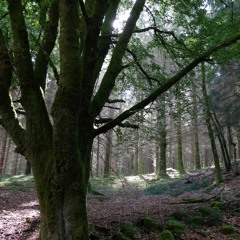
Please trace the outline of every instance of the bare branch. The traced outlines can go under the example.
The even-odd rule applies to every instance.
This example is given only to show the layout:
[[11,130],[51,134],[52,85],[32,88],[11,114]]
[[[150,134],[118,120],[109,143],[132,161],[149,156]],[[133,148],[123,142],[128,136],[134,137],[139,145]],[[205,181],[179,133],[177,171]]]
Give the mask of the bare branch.
[[125,103],[125,100],[121,99],[109,99],[108,98],[107,103]]
[[149,75],[143,68],[139,62],[136,55],[129,49],[127,49],[127,52],[131,54],[136,64],[140,70],[147,79],[148,80],[150,85],[152,85],[152,81],[151,83],[152,80],[158,83],[159,84],[160,84],[159,79],[154,78],[150,76]]

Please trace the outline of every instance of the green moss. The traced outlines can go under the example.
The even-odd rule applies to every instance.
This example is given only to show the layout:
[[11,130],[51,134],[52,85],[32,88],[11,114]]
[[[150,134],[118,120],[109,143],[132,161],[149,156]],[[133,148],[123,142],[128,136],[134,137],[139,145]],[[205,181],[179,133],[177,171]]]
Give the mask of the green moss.
[[170,220],[167,222],[168,230],[174,231],[173,232],[180,235],[185,233],[184,227],[182,223],[176,220]]
[[189,224],[193,227],[197,227],[204,224],[204,220],[202,215],[198,214],[190,218],[188,222],[189,222]]
[[115,232],[114,234],[113,232],[112,239],[113,240],[128,240],[128,239],[123,233],[119,232]]
[[160,223],[149,217],[144,217],[141,222],[142,222],[143,226],[148,230],[150,231],[152,230],[156,230],[160,229],[161,226]]
[[237,230],[237,228],[233,226],[229,225],[225,225],[227,226],[222,226],[219,230],[220,232],[226,235],[232,234],[236,232]]
[[0,188],[5,188],[13,190],[24,191],[29,190],[27,189],[34,188],[35,186],[34,179],[32,175],[18,175],[14,176],[6,175],[0,175]]
[[224,203],[220,201],[215,201],[211,202],[211,205],[210,206],[212,207],[216,207],[220,209],[223,209],[224,205]]
[[140,239],[141,237],[140,231],[133,223],[129,222],[125,222],[121,227],[120,231],[126,236],[133,239]]
[[183,220],[187,220],[189,217],[187,213],[185,211],[181,210],[178,210],[176,211],[170,215],[170,219],[171,218],[175,219],[179,221]]
[[161,233],[160,234],[157,239],[158,240],[175,240],[174,236],[171,231],[167,230],[166,230]]
[[223,218],[223,216],[219,208],[213,207],[203,206],[198,208],[197,213],[203,214],[202,215],[204,224],[208,225],[209,226],[213,226],[218,224],[222,222]]

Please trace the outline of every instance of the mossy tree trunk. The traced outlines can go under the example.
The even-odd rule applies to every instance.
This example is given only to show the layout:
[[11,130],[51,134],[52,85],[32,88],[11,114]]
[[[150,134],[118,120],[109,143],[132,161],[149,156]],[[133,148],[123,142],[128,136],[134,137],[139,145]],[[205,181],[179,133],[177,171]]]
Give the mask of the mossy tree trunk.
[[167,145],[167,141],[166,136],[167,138],[166,125],[166,111],[165,94],[163,94],[159,100],[157,102],[157,108],[158,106],[157,113],[157,126],[159,137],[157,140],[158,141],[156,151],[158,152],[156,153],[157,159],[156,158],[157,163],[156,165],[157,167],[157,176],[160,178],[164,178],[168,177],[166,169],[167,167],[167,159],[166,155]]
[[[0,123],[6,130],[13,140],[17,147],[16,151],[24,156],[30,162],[35,180],[40,207],[41,216],[40,239],[63,240],[89,240],[86,206],[86,197],[90,172],[91,152],[94,137],[111,129],[146,106],[176,83],[210,55],[218,50],[234,43],[240,39],[239,35],[209,49],[157,88],[147,97],[122,113],[112,120],[96,128],[94,122],[107,101],[114,87],[117,76],[123,69],[122,60],[130,39],[135,30],[136,23],[144,7],[145,0],[136,0],[133,5],[128,19],[125,24],[122,34],[118,35],[113,48],[111,35],[113,31],[112,23],[115,19],[120,0],[110,1],[101,0],[97,1],[89,0],[60,0],[44,1],[50,5],[40,11],[45,14],[48,21],[43,21],[43,34],[39,39],[38,44],[34,44],[34,52],[29,43],[28,32],[32,31],[26,27],[24,7],[21,0],[7,0],[14,46],[14,65],[21,92],[20,103],[25,112],[26,126],[22,126],[17,117],[15,109],[9,94],[13,70],[12,60],[9,55],[3,32],[0,28]],[[54,101],[50,117],[46,107],[43,94],[47,80],[48,66],[51,65],[50,55],[53,50],[57,40],[59,40],[60,64],[60,75],[55,74],[58,81],[58,89]],[[111,55],[109,64],[96,93],[94,95],[95,86],[106,57],[110,51]],[[39,53],[33,55],[37,47]],[[58,38],[58,28],[60,33]]]

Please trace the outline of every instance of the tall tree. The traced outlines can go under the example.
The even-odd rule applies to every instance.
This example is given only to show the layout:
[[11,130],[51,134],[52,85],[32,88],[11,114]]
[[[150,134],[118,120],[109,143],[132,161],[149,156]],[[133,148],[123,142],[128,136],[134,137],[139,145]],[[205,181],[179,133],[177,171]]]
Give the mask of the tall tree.
[[211,112],[209,98],[207,91],[206,84],[206,72],[204,63],[201,64],[201,69],[202,87],[203,98],[205,110],[205,119],[208,131],[208,133],[211,145],[213,155],[214,159],[215,172],[216,180],[216,184],[220,184],[223,180],[221,171],[219,158],[216,145],[214,134],[211,121]]
[[192,118],[193,136],[193,148],[195,168],[197,169],[201,169],[200,149],[199,146],[199,138],[198,121],[198,113],[197,96],[197,90],[196,83],[194,82],[192,82]]
[[167,146],[167,140],[166,121],[166,111],[165,94],[163,94],[160,99],[157,100],[158,109],[157,110],[157,124],[156,128],[158,129],[158,136],[156,146],[157,144],[156,153],[156,163],[157,169],[156,173],[159,178],[164,178],[168,177],[167,172],[167,158],[166,154]]
[[182,136],[182,109],[180,99],[180,94],[178,91],[176,94],[176,123],[177,141],[177,169],[180,174],[184,174],[185,172],[183,156]]
[[[155,26],[145,29],[135,27],[145,4],[153,4],[152,1],[142,0],[131,1],[131,8],[129,17],[126,21],[122,32],[115,34],[112,23],[116,18],[119,8],[120,0],[109,1],[101,0],[60,0],[29,2],[18,0],[6,0],[8,7],[12,38],[8,45],[6,41],[7,37],[3,32],[3,26],[1,21],[0,37],[0,123],[7,131],[17,146],[16,152],[23,154],[31,164],[36,186],[40,207],[41,216],[40,239],[63,240],[84,240],[89,239],[86,205],[86,197],[91,167],[91,151],[94,138],[98,135],[106,132],[115,126],[123,124],[125,120],[146,106],[176,83],[200,63],[204,61],[212,54],[219,50],[235,43],[240,39],[240,35],[231,34],[227,40],[220,40],[201,48],[197,55],[190,55],[189,62],[170,78],[162,78],[159,85],[145,98],[100,127],[95,127],[95,120],[110,97],[118,76],[127,66],[122,64],[130,39],[135,32],[139,33],[149,30],[155,30],[160,39],[159,33],[173,36],[171,31],[161,31]],[[26,124],[22,125],[16,115],[15,108],[9,95],[13,71],[15,71],[21,93],[20,103],[25,112]],[[58,83],[58,87],[51,111],[51,118],[45,104],[44,93],[48,75],[48,66],[50,66]],[[26,24],[26,21],[31,21],[26,9],[37,14],[32,14],[33,18],[39,15],[38,26],[40,34],[37,34],[32,24]],[[54,49],[55,52],[59,42],[60,64],[55,66],[50,56]],[[102,76],[100,86],[95,88],[101,72]],[[13,59],[10,53],[9,48],[13,41]],[[150,79],[143,70],[143,76],[151,82],[151,77]],[[60,74],[56,71],[59,66]],[[106,71],[100,71],[105,67]],[[192,56],[196,56],[195,60]]]

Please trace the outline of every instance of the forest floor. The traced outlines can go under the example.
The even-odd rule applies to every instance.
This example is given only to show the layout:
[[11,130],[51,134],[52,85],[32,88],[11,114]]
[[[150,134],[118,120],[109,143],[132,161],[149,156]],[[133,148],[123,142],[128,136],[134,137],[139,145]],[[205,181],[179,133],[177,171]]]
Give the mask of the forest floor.
[[[194,173],[193,172],[181,177],[177,176],[175,171],[169,171],[171,178],[164,180],[156,180],[154,174],[124,177],[121,181],[116,177],[111,176],[107,179],[95,178],[91,180],[91,187],[104,195],[97,195],[95,191],[88,194],[88,214],[92,232],[91,239],[137,239],[156,240],[160,233],[164,230],[168,229],[172,231],[176,239],[183,240],[198,240],[202,239],[211,240],[223,240],[240,239],[240,176],[236,176],[233,172],[229,173],[224,173],[224,183],[217,187],[213,187],[214,181],[214,171],[210,169],[202,172]],[[13,239],[24,240],[36,240],[38,236],[39,232],[40,219],[39,214],[39,206],[32,176],[0,176],[0,240],[7,240]],[[120,231],[124,232],[124,226],[133,225],[134,229],[138,231],[132,238],[124,238]],[[222,226],[230,225],[236,228],[231,228],[228,235],[221,233]],[[155,220],[158,224],[148,225],[145,217]],[[175,226],[178,220],[183,227]],[[116,238],[121,235],[123,238]],[[125,232],[125,236],[129,234]]]

